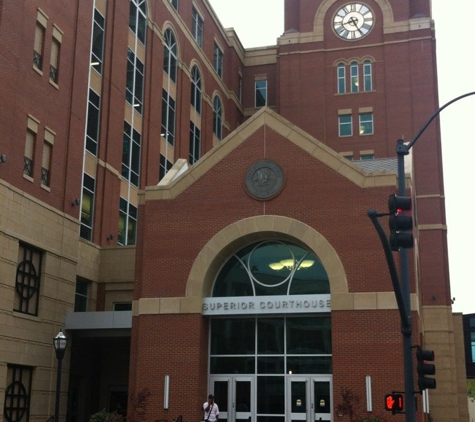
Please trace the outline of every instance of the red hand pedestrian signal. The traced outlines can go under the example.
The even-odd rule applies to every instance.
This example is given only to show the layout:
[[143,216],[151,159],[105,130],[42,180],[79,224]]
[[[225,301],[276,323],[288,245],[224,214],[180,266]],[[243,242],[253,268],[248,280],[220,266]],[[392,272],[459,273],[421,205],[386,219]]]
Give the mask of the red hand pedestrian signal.
[[385,409],[388,411],[392,411],[393,413],[398,412],[403,410],[403,396],[400,394],[387,394],[385,397]]

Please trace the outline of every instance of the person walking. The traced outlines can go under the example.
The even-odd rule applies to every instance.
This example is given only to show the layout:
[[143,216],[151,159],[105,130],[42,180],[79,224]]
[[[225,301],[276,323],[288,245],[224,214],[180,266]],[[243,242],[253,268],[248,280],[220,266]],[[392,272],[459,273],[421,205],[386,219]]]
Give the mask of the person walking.
[[203,405],[204,415],[204,421],[207,422],[217,422],[219,418],[219,409],[218,405],[214,402],[214,396],[213,394],[209,394],[208,399]]

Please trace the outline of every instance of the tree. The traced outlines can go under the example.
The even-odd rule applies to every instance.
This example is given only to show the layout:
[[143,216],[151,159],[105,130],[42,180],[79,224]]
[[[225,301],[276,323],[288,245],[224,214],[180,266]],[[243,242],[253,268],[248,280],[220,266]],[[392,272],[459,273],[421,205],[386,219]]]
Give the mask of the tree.
[[475,379],[471,379],[467,380],[467,394],[471,401],[475,401]]

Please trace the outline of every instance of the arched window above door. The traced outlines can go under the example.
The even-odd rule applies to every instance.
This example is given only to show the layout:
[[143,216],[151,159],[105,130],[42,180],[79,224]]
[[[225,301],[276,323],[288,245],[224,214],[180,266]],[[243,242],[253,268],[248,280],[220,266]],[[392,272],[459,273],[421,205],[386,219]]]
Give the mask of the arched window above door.
[[215,281],[212,293],[212,297],[262,296],[285,295],[330,294],[330,288],[327,274],[321,262],[315,254],[309,250],[290,242],[278,241],[264,241],[249,245],[236,253],[224,264]]

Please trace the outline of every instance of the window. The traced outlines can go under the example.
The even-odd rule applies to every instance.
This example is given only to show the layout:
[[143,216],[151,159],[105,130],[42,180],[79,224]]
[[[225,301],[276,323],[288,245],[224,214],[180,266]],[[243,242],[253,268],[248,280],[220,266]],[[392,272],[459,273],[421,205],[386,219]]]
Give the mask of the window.
[[372,66],[371,62],[367,60],[367,61],[364,62],[363,67],[364,89],[364,91],[372,91]]
[[162,119],[161,134],[170,145],[174,146],[175,130],[175,101],[165,89],[162,89]]
[[75,299],[74,308],[74,312],[87,312],[88,308],[87,304],[88,302],[88,297],[89,283],[85,280],[78,278],[76,280]]
[[43,186],[50,187],[50,178],[51,158],[55,135],[50,131],[46,129],[45,134],[43,146],[42,166],[41,173],[41,183]]
[[146,19],[146,0],[130,0],[129,27],[139,40],[145,45],[146,27],[147,26]]
[[100,97],[91,89],[89,89],[88,108],[87,114],[86,131],[86,150],[93,154],[93,155],[97,155],[99,137],[100,115]]
[[217,140],[222,140],[222,109],[221,102],[218,96],[215,96],[214,100],[213,101],[213,131],[214,135],[219,139]]
[[367,161],[374,160],[374,154],[361,154],[360,156],[360,160],[363,161]]
[[192,11],[192,34],[194,38],[200,47],[202,47],[203,43],[203,20],[202,18],[195,8],[193,8]]
[[164,155],[160,154],[160,161],[159,178],[160,180],[164,178],[168,171],[172,168],[173,164],[169,161],[167,159]]
[[214,48],[214,68],[218,76],[222,78],[223,74],[223,53],[215,41]]
[[100,74],[102,74],[103,58],[104,49],[103,46],[104,41],[105,19],[97,9],[94,9],[94,19],[92,39],[91,60],[91,66]]
[[124,199],[120,198],[119,222],[118,233],[118,245],[134,245],[136,238],[137,216],[137,208]]
[[33,67],[41,71],[42,71],[43,67],[43,59],[45,39],[45,35],[47,23],[47,18],[38,10],[35,30],[35,34],[33,54]]
[[176,10],[178,10],[178,0],[169,0],[172,5],[175,9]]
[[267,102],[267,80],[258,80],[260,81],[255,81],[255,107],[261,107],[266,106]]
[[50,68],[49,77],[51,82],[57,85],[59,78],[59,68],[60,56],[62,37],[62,33],[55,25],[53,28],[53,35],[51,47]]
[[242,103],[242,99],[243,85],[243,79],[241,75],[239,75],[238,82],[238,99],[240,103]]
[[84,172],[83,179],[83,188],[81,204],[81,222],[80,237],[90,241],[92,240],[93,212],[94,203],[95,187],[95,180]]
[[341,137],[352,136],[352,116],[350,115],[340,115],[339,117],[338,115],[339,125],[339,136]]
[[130,302],[122,302],[120,303],[114,303],[113,306],[113,310],[116,311],[131,311],[132,309],[132,303]]
[[194,164],[195,162],[199,160],[200,156],[201,144],[201,133],[198,127],[192,122],[190,122],[190,141],[189,156],[189,160],[190,164]]
[[350,76],[351,92],[354,93],[359,91],[359,78],[358,65],[356,62],[352,62],[350,66]]
[[19,244],[18,263],[16,272],[15,289],[14,310],[26,314],[38,316],[38,309],[40,289],[40,284],[42,269],[42,252],[37,249],[23,243]]
[[126,122],[124,122],[123,144],[122,161],[122,176],[129,181],[135,186],[139,186],[140,163],[141,145],[141,135]]
[[471,362],[474,363],[475,363],[475,332],[470,332],[471,340]]
[[30,177],[33,177],[34,157],[34,149],[36,142],[36,133],[31,130],[32,129],[27,129],[26,135],[25,146],[24,159],[24,163],[23,174]]
[[170,29],[166,29],[164,36],[165,40],[164,57],[164,69],[165,73],[169,76],[172,81],[176,83],[177,75],[177,48],[174,34]]
[[196,65],[192,68],[191,95],[191,104],[198,114],[201,114],[202,99],[201,84],[201,78],[200,73]]
[[16,365],[8,365],[7,370],[7,374],[3,414],[7,422],[29,422],[33,370],[31,367]]
[[126,85],[126,101],[133,106],[134,109],[141,114],[142,112],[143,93],[144,71],[144,65],[137,57],[133,51],[129,47],[128,52],[127,70]]
[[346,93],[346,69],[344,65],[343,64],[339,64],[337,68],[337,75],[338,93],[341,94]]
[[373,113],[362,113],[359,115],[359,119],[360,135],[370,135],[374,133],[373,120]]

